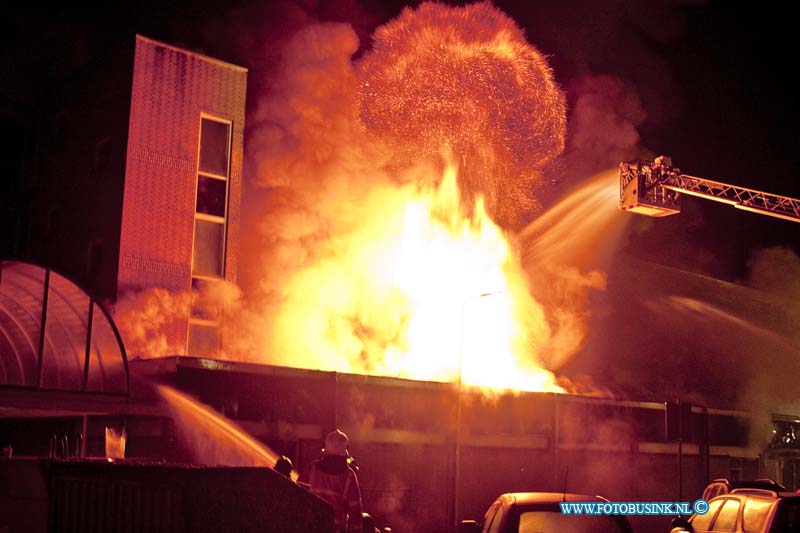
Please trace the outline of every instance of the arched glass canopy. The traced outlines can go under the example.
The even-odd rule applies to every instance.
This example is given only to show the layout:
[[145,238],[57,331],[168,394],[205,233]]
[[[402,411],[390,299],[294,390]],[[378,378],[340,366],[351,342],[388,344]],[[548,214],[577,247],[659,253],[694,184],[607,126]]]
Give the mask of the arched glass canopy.
[[0,260],[0,386],[129,395],[129,376],[126,352],[121,338],[109,313],[85,291],[64,276],[42,266],[15,260]]

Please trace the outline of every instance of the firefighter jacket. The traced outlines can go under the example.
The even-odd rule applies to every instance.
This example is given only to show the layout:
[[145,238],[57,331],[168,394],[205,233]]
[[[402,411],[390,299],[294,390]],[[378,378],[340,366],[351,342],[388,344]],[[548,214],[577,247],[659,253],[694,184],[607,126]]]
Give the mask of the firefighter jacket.
[[360,489],[355,471],[348,465],[347,456],[324,454],[320,458],[315,460],[311,463],[305,476],[300,481],[308,484],[312,493],[331,504],[334,511],[334,531],[361,533],[361,515],[362,511]]

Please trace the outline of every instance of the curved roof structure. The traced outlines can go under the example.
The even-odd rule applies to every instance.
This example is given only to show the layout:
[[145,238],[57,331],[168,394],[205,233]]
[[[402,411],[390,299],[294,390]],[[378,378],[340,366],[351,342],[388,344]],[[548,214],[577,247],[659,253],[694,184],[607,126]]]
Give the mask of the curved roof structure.
[[129,395],[129,378],[126,352],[120,336],[109,313],[85,291],[64,276],[42,266],[15,260],[0,260],[0,386]]

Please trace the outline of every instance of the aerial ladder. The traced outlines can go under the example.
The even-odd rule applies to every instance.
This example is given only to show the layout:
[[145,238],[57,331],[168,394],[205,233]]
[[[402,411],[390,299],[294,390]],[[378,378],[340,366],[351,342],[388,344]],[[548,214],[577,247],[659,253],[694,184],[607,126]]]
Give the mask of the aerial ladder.
[[634,161],[621,163],[619,168],[620,184],[619,208],[623,210],[655,217],[661,217],[680,213],[680,195],[686,194],[728,204],[740,209],[796,222],[800,222],[800,200],[682,174],[679,169],[672,166],[671,157],[660,156],[651,161]]

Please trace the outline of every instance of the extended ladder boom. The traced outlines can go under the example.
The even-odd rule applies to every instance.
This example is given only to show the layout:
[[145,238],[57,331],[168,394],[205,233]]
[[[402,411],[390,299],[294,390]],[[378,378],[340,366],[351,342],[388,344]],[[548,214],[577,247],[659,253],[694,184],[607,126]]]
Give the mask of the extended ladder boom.
[[739,209],[793,221],[800,222],[800,200],[705,179],[681,174],[679,169],[672,167],[670,158],[661,156],[652,161],[637,161],[620,164],[620,209],[657,217],[680,213],[680,194],[687,194],[732,205]]

